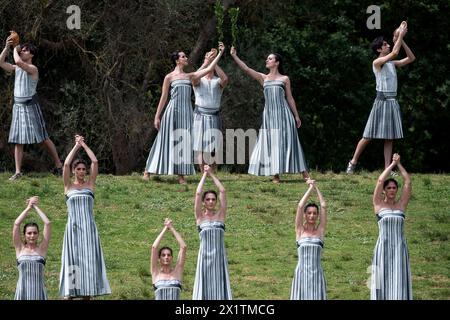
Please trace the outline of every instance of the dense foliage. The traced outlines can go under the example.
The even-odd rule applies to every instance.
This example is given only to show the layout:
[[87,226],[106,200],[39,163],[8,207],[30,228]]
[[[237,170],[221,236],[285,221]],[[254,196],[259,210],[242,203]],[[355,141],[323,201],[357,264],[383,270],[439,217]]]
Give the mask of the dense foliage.
[[[263,73],[266,54],[275,51],[285,56],[285,69],[290,78],[302,122],[299,132],[309,165],[320,170],[340,171],[344,169],[364,128],[374,97],[375,83],[371,68],[372,55],[368,44],[380,33],[389,37],[401,21],[408,19],[408,33],[405,39],[418,59],[399,71],[399,102],[402,109],[405,138],[394,145],[410,171],[425,172],[449,171],[450,144],[448,138],[450,81],[448,76],[449,38],[448,1],[394,1],[381,3],[381,30],[369,30],[366,25],[368,1],[358,2],[347,0],[323,1],[263,1],[222,0],[225,13],[232,7],[239,7],[237,46],[239,56],[252,67]],[[201,57],[217,42],[214,0],[145,0],[89,1],[48,0],[44,1],[0,1],[0,30],[5,40],[9,30],[16,30],[23,40],[38,44],[40,51],[35,61],[40,70],[39,96],[49,131],[61,155],[65,156],[70,148],[75,133],[82,133],[98,155],[102,171],[119,174],[143,170],[148,152],[156,133],[153,122],[164,76],[171,71],[169,53],[177,49],[186,50],[194,66],[199,66]],[[230,84],[224,93],[222,111],[224,128],[256,128],[260,126],[263,103],[263,91],[256,82],[242,73],[227,54],[220,63],[230,78]],[[2,70],[0,74],[0,170],[13,170],[13,146],[7,144],[11,115],[13,78]],[[51,161],[38,147],[26,148],[25,170],[45,170],[51,166]],[[374,142],[362,156],[360,165],[368,169],[379,169],[384,164],[382,142]],[[81,30],[68,30],[66,8],[74,3],[81,8]],[[223,22],[224,42],[230,46],[232,39],[230,18],[227,14]],[[245,172],[245,165],[228,166],[231,171]]]

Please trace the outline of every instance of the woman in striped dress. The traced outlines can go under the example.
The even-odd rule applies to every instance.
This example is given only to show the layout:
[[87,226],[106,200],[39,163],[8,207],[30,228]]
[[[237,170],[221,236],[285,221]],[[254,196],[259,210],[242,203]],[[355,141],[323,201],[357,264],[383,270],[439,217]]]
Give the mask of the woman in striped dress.
[[[219,45],[220,52],[207,68],[190,73],[185,73],[184,69],[188,64],[188,59],[184,52],[178,51],[172,54],[172,61],[175,66],[174,70],[165,76],[162,89],[162,93],[155,116],[154,125],[158,132],[148,157],[143,177],[144,181],[149,179],[150,173],[168,175],[178,175],[178,181],[181,185],[186,183],[184,176],[194,174],[193,156],[191,138],[191,133],[193,118],[191,96],[191,82],[204,76],[214,69],[223,52],[224,47],[221,42]],[[169,92],[170,87],[170,100],[166,110],[161,120],[161,114],[167,101]]]
[[[195,96],[195,103],[193,127],[192,137],[193,141],[193,149],[196,154],[201,173],[205,164],[213,166],[217,164],[217,160],[221,160],[222,144],[222,136],[219,112],[222,93],[228,82],[228,77],[220,67],[216,65],[215,69],[203,77],[193,82],[193,88]],[[205,55],[204,62],[199,70],[203,69],[208,66],[217,54],[217,49],[213,49]],[[219,75],[215,76],[214,71]],[[218,159],[215,157],[218,155]]]
[[[19,272],[19,279],[17,283],[15,295],[15,300],[47,300],[47,294],[44,277],[44,270],[49,243],[51,236],[51,224],[49,220],[42,210],[37,206],[39,201],[38,197],[34,196],[27,200],[27,207],[18,217],[15,221],[13,229],[13,241],[15,248],[17,261],[17,265]],[[20,229],[22,223],[32,208],[36,210],[44,224],[43,238],[40,244],[38,244],[39,232],[39,228],[37,224],[33,222],[27,223],[23,229],[25,240],[23,243],[20,235]]]
[[15,144],[15,174],[8,180],[13,181],[19,179],[22,175],[21,171],[23,156],[23,149],[25,144],[31,144],[42,143],[54,161],[55,165],[54,174],[61,175],[62,169],[62,164],[54,144],[48,135],[43,117],[37,97],[36,91],[39,75],[38,68],[33,64],[32,59],[37,53],[37,49],[34,45],[27,43],[13,49],[13,53],[15,64],[6,63],[5,59],[13,42],[11,35],[6,39],[6,45],[0,56],[0,67],[9,72],[15,72],[14,95],[14,101],[11,125],[8,142]]
[[[372,67],[376,80],[376,88],[377,94],[370,114],[366,124],[362,139],[357,144],[353,157],[348,163],[346,171],[347,174],[353,174],[359,158],[366,147],[372,139],[384,139],[384,150],[385,168],[389,166],[392,156],[393,142],[394,140],[403,138],[402,123],[400,107],[397,100],[397,77],[396,68],[402,67],[414,61],[415,57],[411,50],[406,44],[403,39],[407,31],[405,21],[398,29],[397,37],[394,36],[394,46],[391,53],[389,44],[385,41],[383,37],[377,37],[372,43],[372,50],[378,57],[372,62]],[[407,57],[400,60],[393,60],[399,53],[401,46],[405,51]]]
[[[295,222],[296,238],[298,254],[298,261],[291,289],[290,300],[326,300],[326,284],[321,263],[321,256],[324,244],[325,229],[327,222],[327,217],[326,204],[322,194],[316,185],[314,180],[308,180],[309,188],[300,201],[298,205]],[[314,203],[306,203],[314,189],[317,193],[320,203],[320,208]],[[320,216],[319,224],[316,222]]]
[[[106,274],[106,269],[101,245],[93,214],[95,183],[98,172],[98,164],[96,156],[86,144],[82,136],[75,135],[75,145],[65,160],[63,173],[64,189],[68,211],[68,219],[64,235],[61,264],[59,292],[60,296],[70,299],[76,297],[87,299],[94,296],[110,294],[111,290]],[[87,167],[86,162],[81,159],[73,160],[80,149],[84,149],[91,160],[90,176],[86,181]],[[71,169],[71,163],[75,181],[71,181],[70,173]]]
[[[155,300],[180,300],[181,288],[187,247],[182,237],[175,229],[172,224],[172,220],[166,217],[164,224],[164,228],[154,242],[151,249],[151,268],[152,280],[155,291]],[[171,248],[165,247],[159,248],[160,243],[167,230],[171,231],[175,237],[180,247],[175,268],[172,268],[173,252]]]
[[[210,166],[205,165],[203,175],[196,190],[195,201],[195,217],[200,239],[200,246],[198,254],[197,266],[193,291],[193,300],[232,300],[232,295],[229,276],[227,256],[224,241],[225,223],[227,207],[227,201],[225,189],[218,178],[213,174]],[[212,190],[206,191],[202,194],[204,184],[207,176],[210,176],[219,190],[220,206],[219,210],[216,210],[217,198],[217,193]]]
[[[407,172],[400,162],[400,155],[394,154],[391,164],[385,169],[378,179],[373,196],[374,211],[378,219],[379,235],[374,251],[372,263],[371,290],[371,300],[412,300],[412,290],[411,275],[407,243],[404,233],[404,228],[405,212],[411,196],[411,180]],[[404,181],[401,197],[397,201],[398,184],[396,180],[387,178],[394,167],[399,169]]]
[[249,173],[255,175],[274,176],[273,183],[280,183],[280,174],[285,173],[296,173],[301,172],[305,180],[309,178],[306,163],[301,145],[298,137],[298,133],[297,129],[301,127],[301,121],[298,114],[295,101],[292,95],[291,86],[289,77],[281,74],[282,70],[282,58],[279,54],[275,53],[270,54],[266,60],[266,66],[269,70],[269,74],[264,74],[256,71],[250,68],[237,56],[235,48],[231,47],[231,55],[240,68],[250,76],[259,82],[264,87],[265,104],[261,129],[260,129],[256,144],[250,158]]

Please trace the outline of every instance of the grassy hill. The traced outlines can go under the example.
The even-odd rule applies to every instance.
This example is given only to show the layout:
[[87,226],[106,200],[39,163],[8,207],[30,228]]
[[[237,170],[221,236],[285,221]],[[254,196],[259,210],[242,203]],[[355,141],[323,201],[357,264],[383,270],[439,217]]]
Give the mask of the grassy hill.
[[[100,175],[97,184],[94,212],[102,243],[112,295],[97,299],[154,299],[149,270],[150,246],[161,229],[165,217],[171,217],[177,230],[183,235],[188,246],[182,299],[191,299],[199,242],[193,211],[193,197],[200,175],[188,177],[188,186],[177,185],[175,177],[157,177],[148,182],[142,181],[138,175],[124,176]],[[227,189],[229,206],[226,224],[226,241],[232,290],[234,299],[289,299],[291,283],[297,261],[294,227],[295,212],[298,200],[307,187],[298,175],[284,175],[283,183],[274,186],[268,178],[220,172],[219,176]],[[379,230],[372,210],[371,197],[378,174],[365,172],[352,176],[312,172],[328,203],[329,214],[324,253],[322,259],[329,299],[370,299],[366,282],[371,274],[367,272]],[[414,299],[450,299],[450,175],[412,174],[413,194],[407,211],[406,229],[413,279]],[[42,209],[52,221],[53,232],[46,264],[46,283],[50,299],[57,299],[62,242],[67,215],[61,179],[48,175],[36,174],[12,183],[7,180],[10,173],[1,173],[0,179],[0,299],[13,299],[18,275],[12,241],[12,226],[15,219],[25,207],[25,199],[33,195],[39,195]],[[176,247],[175,239],[168,233],[161,244]],[[32,213],[30,219],[42,224],[37,214]],[[208,180],[207,188],[212,186],[212,181]]]

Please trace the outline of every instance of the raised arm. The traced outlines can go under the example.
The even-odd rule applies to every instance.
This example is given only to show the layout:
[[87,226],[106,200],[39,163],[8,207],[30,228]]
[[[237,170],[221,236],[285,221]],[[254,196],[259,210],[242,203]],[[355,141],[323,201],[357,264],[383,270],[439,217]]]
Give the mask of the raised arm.
[[411,196],[411,192],[412,188],[410,176],[403,166],[401,164],[399,159],[397,166],[403,178],[404,182],[402,193],[401,197],[399,201],[401,205],[402,209],[402,211],[405,211],[409,202]]
[[17,46],[13,51],[14,61],[15,59],[15,64],[22,69],[32,76],[33,78],[37,78],[38,74],[38,68],[32,64],[29,64],[23,61],[20,56],[18,50],[19,49],[20,51],[20,46]]
[[156,277],[157,276],[159,272],[158,265],[158,252],[160,243],[165,233],[168,229],[168,227],[164,226],[162,230],[152,245],[151,250],[151,271],[152,277]]
[[308,181],[309,187],[301,199],[298,204],[295,221],[295,225],[296,237],[298,238],[300,237],[302,232],[303,232],[303,220],[304,208],[314,188],[313,184],[310,179]]
[[71,165],[76,155],[81,147],[79,135],[75,135],[75,144],[74,146],[67,156],[64,162],[63,171],[63,179],[64,183],[65,193],[67,192],[71,185],[70,172],[71,174]]
[[82,138],[80,142],[81,146],[83,147],[91,161],[91,168],[89,176],[89,183],[93,189],[95,188],[95,184],[98,173],[98,161],[93,151],[89,148],[85,142],[83,137],[80,138]]
[[221,206],[218,213],[219,217],[222,221],[225,221],[227,210],[227,200],[226,191],[224,187],[220,181],[214,174],[212,171],[212,168],[207,165],[205,165],[205,172],[207,172],[212,179],[219,191],[219,198]]
[[176,239],[179,245],[179,251],[176,264],[175,269],[179,278],[179,280],[182,280],[183,272],[185,263],[187,247],[182,237],[176,230],[173,226],[172,222],[169,218],[169,220],[166,225],[168,228],[172,233]]
[[218,65],[216,65],[215,70],[220,79],[220,85],[222,89],[224,89],[228,83],[228,77],[221,67]]
[[51,240],[51,223],[50,221],[42,210],[38,207],[36,202],[33,206],[33,207],[36,211],[40,217],[44,224],[43,237],[43,239],[39,247],[42,255],[45,257],[47,254],[50,238]]
[[[207,67],[211,62],[214,54],[210,51],[206,53],[205,56],[203,63],[197,70],[198,71],[203,69]],[[192,81],[193,86],[198,86],[200,82],[200,78],[194,78]]]
[[301,121],[299,116],[298,113],[295,101],[292,95],[291,85],[289,77],[286,77],[286,98],[289,105],[295,118],[297,128],[300,128],[301,125]]
[[231,47],[231,49],[230,53],[232,57],[234,60],[243,71],[256,80],[262,85],[264,84],[265,75],[262,73],[256,71],[247,66],[237,55],[235,47]]
[[412,51],[411,50],[407,45],[403,39],[402,42],[402,46],[406,54],[408,56],[400,60],[394,60],[393,63],[394,63],[396,67],[402,67],[413,62],[416,58]]
[[375,59],[373,63],[376,69],[380,70],[382,66],[387,62],[394,59],[399,53],[402,44],[403,38],[407,31],[407,28],[400,26],[399,29],[399,35],[397,39],[391,52],[385,56]]
[[201,221],[203,213],[202,210],[202,193],[204,184],[206,180],[207,174],[206,170],[203,174],[201,179],[196,190],[194,207],[196,222],[197,222]]
[[166,75],[164,79],[161,96],[160,99],[155,116],[154,123],[155,128],[159,131],[160,127],[160,120],[162,112],[163,111],[166,104],[168,98],[171,79],[171,75]]
[[6,71],[9,72],[14,72],[15,70],[15,66],[7,62],[6,61],[6,57],[8,56],[10,48],[13,42],[13,40],[11,40],[11,36],[9,36],[6,41],[5,46],[3,50],[0,55],[0,67]]
[[324,198],[321,192],[317,186],[318,185],[313,184],[317,193],[319,199],[320,205],[320,222],[318,228],[318,229],[322,238],[324,237],[327,223],[327,206]]
[[33,197],[27,200],[27,206],[23,212],[17,217],[14,223],[13,230],[13,242],[15,249],[17,258],[23,248],[23,244],[21,239],[20,232],[21,225],[25,218],[26,218],[34,203],[38,201],[36,197]]
[[381,204],[382,206],[383,198],[382,194],[383,192],[383,186],[384,182],[388,177],[393,168],[397,165],[399,158],[398,154],[394,154],[392,163],[385,169],[379,177],[373,194],[373,203],[375,214],[379,211]]
[[225,48],[223,43],[219,41],[219,53],[209,65],[203,69],[200,70],[200,69],[192,73],[189,73],[188,75],[191,81],[194,82],[206,75],[210,72],[213,71],[218,62],[223,54]]

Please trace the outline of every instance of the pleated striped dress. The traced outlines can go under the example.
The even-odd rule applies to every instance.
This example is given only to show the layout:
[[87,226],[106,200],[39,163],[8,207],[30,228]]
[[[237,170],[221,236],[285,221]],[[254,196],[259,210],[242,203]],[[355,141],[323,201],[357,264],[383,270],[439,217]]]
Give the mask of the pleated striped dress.
[[376,86],[377,94],[363,134],[363,138],[374,139],[399,139],[403,138],[402,121],[400,107],[396,98],[397,94],[397,77],[395,65],[391,60],[383,65],[379,72],[373,65],[373,71],[376,78]]
[[180,300],[182,286],[180,281],[175,279],[171,279],[173,280],[160,280],[153,284],[155,291],[155,300]]
[[265,107],[263,113],[262,125],[254,149],[250,158],[250,163],[248,173],[260,176],[267,176],[285,173],[299,173],[307,170],[307,167],[302,148],[298,136],[298,132],[296,127],[296,123],[285,96],[285,86],[284,81],[274,80],[264,82]]
[[321,256],[323,248],[323,242],[321,239],[314,237],[304,237],[297,240],[298,262],[292,284],[290,300],[326,300],[326,284],[321,263]]
[[210,80],[209,80],[202,76],[198,85],[193,87],[195,98],[195,103],[193,127],[192,137],[193,139],[193,150],[196,151],[208,152],[210,153],[221,149],[222,141],[221,126],[219,112],[222,93],[222,89],[220,85],[220,77],[215,76]]
[[200,246],[198,255],[197,266],[194,284],[193,295],[193,300],[232,300],[232,296],[228,268],[228,264],[224,241],[225,226],[223,222],[217,221],[203,221],[198,227],[200,239]]
[[161,120],[161,125],[148,157],[145,171],[151,173],[165,175],[190,175],[195,174],[193,159],[192,141],[191,137],[192,131],[193,114],[191,98],[192,90],[191,82],[188,80],[175,80],[171,82],[171,97],[167,107]]
[[68,219],[64,235],[61,263],[60,282],[59,295],[64,297],[98,296],[112,293],[107,279],[104,259],[99,237],[93,214],[94,193],[88,188],[70,190],[66,196],[66,201],[68,208]]
[[31,144],[40,143],[49,138],[47,133],[46,126],[38,101],[37,102],[36,90],[38,79],[34,79],[25,71],[16,65],[15,70],[14,101],[10,132],[8,142],[16,144]]
[[374,256],[372,262],[371,291],[371,300],[413,300],[412,289],[411,275],[407,243],[404,234],[404,225],[405,215],[401,210],[381,209],[377,215],[378,219],[379,235],[374,251]]
[[19,272],[19,278],[16,287],[15,300],[47,300],[47,293],[44,280],[44,276],[45,258],[39,255],[21,255],[17,260],[17,265]]

